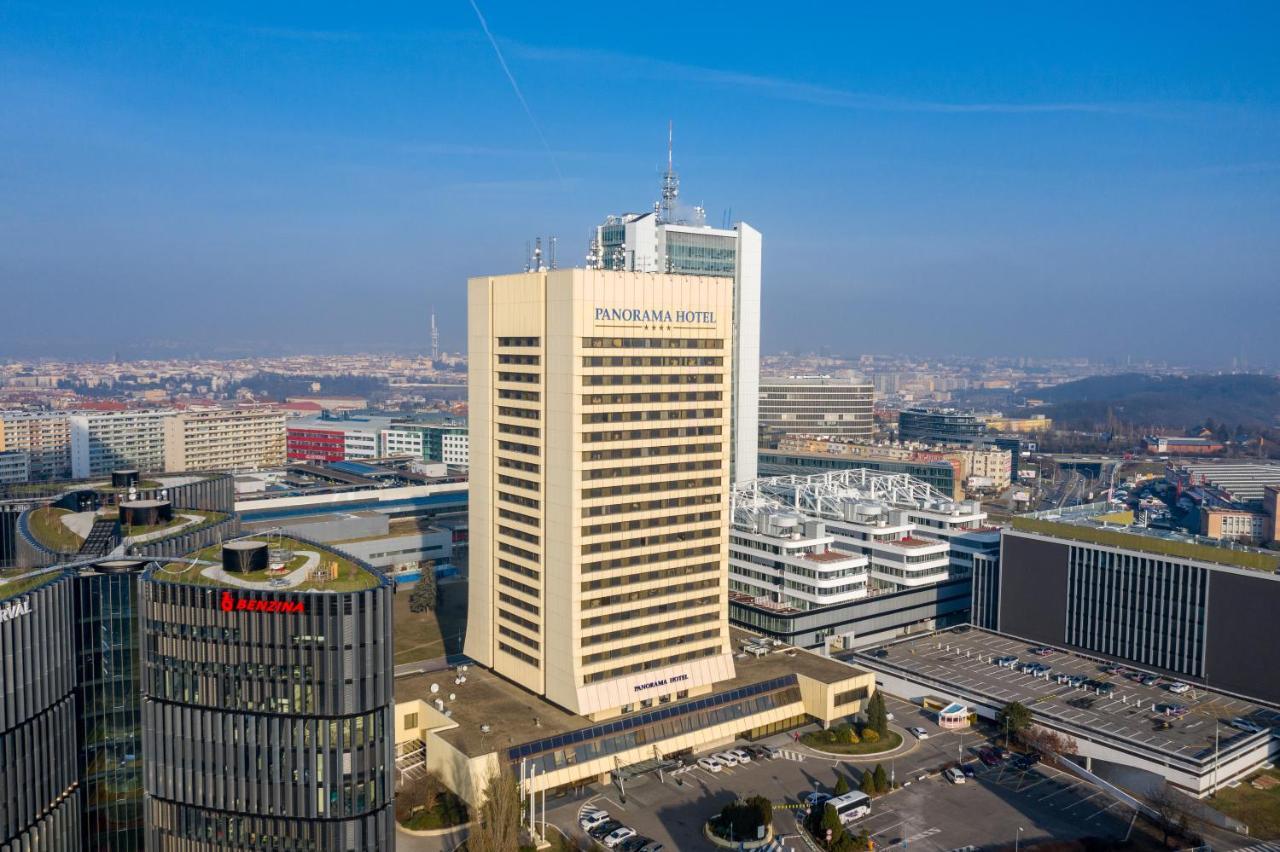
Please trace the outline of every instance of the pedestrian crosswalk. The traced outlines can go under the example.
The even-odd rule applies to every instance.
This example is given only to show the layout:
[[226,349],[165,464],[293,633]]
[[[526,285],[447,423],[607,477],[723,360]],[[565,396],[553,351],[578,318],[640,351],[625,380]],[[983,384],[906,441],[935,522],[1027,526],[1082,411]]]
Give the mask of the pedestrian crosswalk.
[[1253,845],[1237,848],[1232,852],[1280,852],[1280,842],[1262,842]]
[[799,752],[787,749],[779,749],[777,753],[780,758],[797,762],[803,762],[805,759],[805,755]]

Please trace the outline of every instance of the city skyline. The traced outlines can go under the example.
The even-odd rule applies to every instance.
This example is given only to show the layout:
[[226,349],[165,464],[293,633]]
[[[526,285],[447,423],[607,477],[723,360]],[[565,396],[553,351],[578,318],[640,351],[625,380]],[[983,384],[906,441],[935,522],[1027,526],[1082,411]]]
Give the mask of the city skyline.
[[[602,211],[647,209],[657,199],[669,119],[685,201],[706,205],[710,224],[746,219],[771,236],[763,277],[762,349],[772,353],[807,346],[862,351],[1123,358],[1166,349],[1151,330],[1215,347],[1181,347],[1178,355],[1207,366],[1276,363],[1276,346],[1264,323],[1280,306],[1275,287],[1277,74],[1268,46],[1276,14],[1266,7],[1109,18],[1108,28],[1017,13],[993,26],[938,9],[928,25],[828,9],[820,29],[800,17],[769,28],[767,43],[755,18],[688,9],[675,37],[658,20],[620,27],[617,9],[535,9],[493,2],[484,8],[492,45],[468,3],[418,14],[390,8],[347,21],[338,9],[312,9],[307,20],[234,7],[196,17],[139,7],[109,11],[13,7],[0,43],[8,109],[0,130],[17,166],[6,180],[0,276],[18,299],[0,357],[74,353],[86,358],[173,344],[225,355],[283,351],[422,350],[434,304],[445,349],[462,348],[461,282],[471,273],[518,271],[533,238],[558,236],[561,265],[578,265]],[[1186,306],[1228,292],[1206,312]]]

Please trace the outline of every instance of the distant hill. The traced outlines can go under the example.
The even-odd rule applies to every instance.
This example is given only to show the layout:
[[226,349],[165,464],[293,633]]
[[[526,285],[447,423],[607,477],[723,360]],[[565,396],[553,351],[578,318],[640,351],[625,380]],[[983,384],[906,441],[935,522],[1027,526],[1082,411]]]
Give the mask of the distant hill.
[[1252,429],[1275,427],[1280,421],[1280,378],[1255,375],[1197,375],[1186,377],[1153,376],[1140,373],[1093,377],[1038,391],[1037,396],[1050,404],[1049,408],[1036,410],[1051,416],[1057,425],[1067,428],[1106,428],[1110,421],[1131,428],[1151,426],[1185,430],[1209,421]]

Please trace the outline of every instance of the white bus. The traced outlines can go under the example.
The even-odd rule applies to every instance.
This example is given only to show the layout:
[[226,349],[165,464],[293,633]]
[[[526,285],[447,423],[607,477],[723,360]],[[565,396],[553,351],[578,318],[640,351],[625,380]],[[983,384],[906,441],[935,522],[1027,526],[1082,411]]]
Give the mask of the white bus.
[[831,799],[825,803],[825,807],[834,807],[840,819],[842,824],[846,825],[868,815],[871,810],[871,797],[859,791],[853,791]]

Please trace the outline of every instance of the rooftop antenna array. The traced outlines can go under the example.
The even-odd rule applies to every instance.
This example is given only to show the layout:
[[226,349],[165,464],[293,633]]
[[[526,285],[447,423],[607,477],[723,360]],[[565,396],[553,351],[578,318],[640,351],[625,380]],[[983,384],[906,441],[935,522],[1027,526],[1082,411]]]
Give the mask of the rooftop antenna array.
[[531,251],[528,243],[526,241],[526,248],[527,260],[524,272],[540,272],[557,269],[556,252],[558,239],[552,235],[549,239],[549,264],[544,262],[544,255],[542,245],[542,237],[536,237]]

